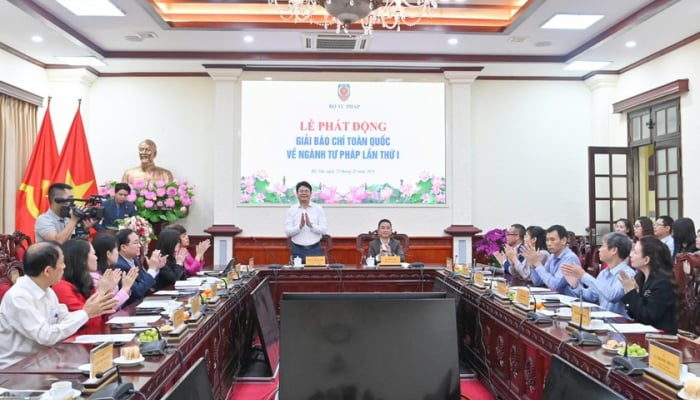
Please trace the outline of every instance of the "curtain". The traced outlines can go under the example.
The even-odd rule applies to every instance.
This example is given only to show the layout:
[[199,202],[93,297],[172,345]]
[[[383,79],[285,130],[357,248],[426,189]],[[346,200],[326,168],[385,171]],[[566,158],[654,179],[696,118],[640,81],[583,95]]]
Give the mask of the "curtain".
[[0,94],[0,224],[0,233],[11,233],[14,229],[15,221],[15,198],[34,144],[38,133],[37,117],[38,107],[34,105],[7,95]]

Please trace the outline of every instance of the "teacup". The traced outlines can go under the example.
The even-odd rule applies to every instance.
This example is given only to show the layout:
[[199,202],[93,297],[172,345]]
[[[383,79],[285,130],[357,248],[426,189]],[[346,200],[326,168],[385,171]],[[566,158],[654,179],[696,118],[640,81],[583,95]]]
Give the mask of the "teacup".
[[51,396],[51,399],[60,400],[72,399],[72,383],[69,381],[59,381],[52,383],[51,388],[49,391],[49,395]]
[[593,329],[599,329],[603,328],[605,324],[604,321],[603,321],[599,319],[591,319],[589,327]]

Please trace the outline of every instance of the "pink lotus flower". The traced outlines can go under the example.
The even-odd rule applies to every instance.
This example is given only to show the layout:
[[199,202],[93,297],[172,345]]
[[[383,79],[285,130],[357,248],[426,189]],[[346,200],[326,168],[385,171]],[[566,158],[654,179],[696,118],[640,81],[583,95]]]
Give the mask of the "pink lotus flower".
[[175,201],[171,198],[169,198],[164,201],[165,206],[171,208],[175,207]]
[[144,202],[144,206],[149,209],[153,208],[154,204],[155,203],[151,200],[147,200]]

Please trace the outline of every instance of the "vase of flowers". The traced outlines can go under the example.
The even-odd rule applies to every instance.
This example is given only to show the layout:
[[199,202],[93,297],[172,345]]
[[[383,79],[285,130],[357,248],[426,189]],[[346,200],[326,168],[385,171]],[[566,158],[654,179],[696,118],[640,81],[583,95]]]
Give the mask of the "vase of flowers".
[[[187,216],[190,208],[193,202],[194,192],[194,187],[189,184],[187,180],[176,180],[171,182],[158,181],[154,182],[141,180],[137,180],[129,184],[132,190],[126,201],[133,202],[136,207],[138,215],[153,224],[172,223]],[[114,186],[119,182],[113,181],[108,181],[98,189],[101,196],[114,196]]]
[[157,238],[154,232],[153,227],[149,221],[142,217],[137,215],[137,216],[128,217],[121,220],[117,220],[119,230],[124,229],[131,229],[135,233],[136,233],[144,248],[147,248],[149,243],[151,239],[155,239]]
[[500,264],[494,255],[495,254],[504,250],[504,247],[507,242],[507,229],[503,229],[495,228],[485,233],[480,241],[476,242],[476,252],[486,255],[488,257],[490,266],[491,265],[500,267]]

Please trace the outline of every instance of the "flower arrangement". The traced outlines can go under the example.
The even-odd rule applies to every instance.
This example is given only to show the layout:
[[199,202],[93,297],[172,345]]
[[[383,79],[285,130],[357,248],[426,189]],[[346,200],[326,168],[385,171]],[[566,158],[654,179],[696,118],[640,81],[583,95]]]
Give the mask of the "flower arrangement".
[[[337,187],[323,184],[313,185],[313,200],[318,203],[325,204],[446,204],[446,183],[444,177],[435,176],[423,171],[415,184],[406,182],[402,179],[397,187],[387,183],[367,183],[363,185],[350,187],[344,192]],[[294,185],[290,187],[286,185],[286,179],[282,177],[281,182],[271,183],[266,171],[261,170],[250,175],[241,177],[240,190],[240,202],[246,204],[259,204],[263,203],[276,204],[292,204],[297,202]]]
[[[129,184],[132,189],[131,194],[127,197],[127,201],[133,202],[137,210],[137,214],[152,223],[158,223],[163,222],[172,223],[188,215],[190,207],[193,203],[194,187],[189,184],[187,180],[176,180],[171,182],[158,181],[154,182],[141,180],[137,180]],[[114,196],[114,186],[119,182],[113,181],[108,181],[99,188],[99,194],[105,196]]]
[[504,247],[507,242],[507,236],[508,230],[496,228],[485,233],[480,241],[476,242],[476,252],[484,254],[488,256],[490,264],[500,266],[500,264],[495,257],[494,254],[504,250]]
[[144,248],[148,246],[149,240],[157,238],[153,230],[151,223],[143,217],[137,215],[137,216],[128,217],[119,221],[118,229],[130,229],[137,234]]

